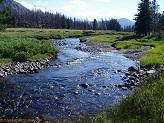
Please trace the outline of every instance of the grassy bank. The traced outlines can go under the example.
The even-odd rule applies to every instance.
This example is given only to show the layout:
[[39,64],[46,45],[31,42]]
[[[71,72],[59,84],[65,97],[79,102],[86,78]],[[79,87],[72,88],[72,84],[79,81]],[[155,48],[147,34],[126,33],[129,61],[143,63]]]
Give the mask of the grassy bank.
[[[119,50],[122,49],[137,49],[142,47],[143,46],[149,46],[153,48],[152,50],[146,51],[144,53],[146,57],[140,59],[141,65],[148,68],[153,67],[159,67],[164,65],[164,40],[157,40],[157,37],[155,35],[145,36],[137,36],[132,33],[121,33],[113,32],[106,34],[105,32],[104,35],[101,31],[101,34],[102,35],[94,35],[89,37],[90,36],[88,36],[90,39],[93,43],[95,41],[106,42],[111,43],[112,46]],[[100,33],[96,33],[99,34],[100,34]]]
[[22,62],[31,59],[44,58],[50,56],[54,56],[56,55],[58,51],[54,44],[50,41],[43,40],[39,40],[31,38],[11,38],[5,37],[7,38],[0,38],[0,57],[2,61],[0,62],[5,62],[5,58],[7,63],[8,59],[10,61],[17,61]]
[[44,29],[34,29],[16,28],[10,28],[2,32],[0,32],[0,63],[7,63],[13,61],[18,61],[22,62],[28,60],[36,59],[40,59],[52,56],[56,56],[58,51],[58,50],[56,47],[49,39],[59,39],[73,37],[78,37],[83,35],[83,31],[73,30],[64,30]]
[[163,123],[164,119],[164,90],[163,92],[164,84],[164,70],[151,76],[144,80],[143,81],[139,88],[133,93],[129,96],[121,101],[120,104],[112,108],[106,110],[101,114],[97,115],[94,120],[94,123]]

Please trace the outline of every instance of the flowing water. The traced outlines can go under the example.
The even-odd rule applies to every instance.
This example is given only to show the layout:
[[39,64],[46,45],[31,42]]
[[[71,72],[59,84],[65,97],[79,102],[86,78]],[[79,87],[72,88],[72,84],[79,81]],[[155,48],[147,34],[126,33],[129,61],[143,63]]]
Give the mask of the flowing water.
[[[35,117],[40,115],[45,114],[54,118],[62,116],[71,117],[77,117],[92,113],[101,111],[107,106],[112,106],[120,99],[131,93],[131,90],[125,91],[113,85],[123,83],[120,76],[124,74],[127,70],[129,66],[135,65],[135,62],[130,60],[126,58],[122,55],[118,53],[114,52],[84,52],[76,50],[78,46],[85,49],[86,45],[80,42],[78,38],[68,38],[70,39],[54,40],[52,41],[59,47],[60,51],[56,60],[52,61],[50,67],[44,69],[38,73],[17,75],[9,76],[0,80],[0,118],[24,118]],[[90,87],[84,88],[79,84],[87,83]],[[116,70],[123,71],[117,73]]]

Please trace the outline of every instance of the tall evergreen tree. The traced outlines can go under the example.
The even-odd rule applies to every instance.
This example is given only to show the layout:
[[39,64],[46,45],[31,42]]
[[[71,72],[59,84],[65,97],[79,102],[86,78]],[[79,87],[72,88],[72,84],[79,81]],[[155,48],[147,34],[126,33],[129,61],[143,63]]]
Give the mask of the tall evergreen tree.
[[160,19],[158,23],[158,31],[164,31],[164,10],[162,15],[161,13]]
[[[4,20],[4,15],[2,11],[0,11],[0,31],[4,29],[5,27],[6,29],[6,25],[4,25],[2,24]],[[3,1],[4,0],[0,0],[0,5]]]
[[93,30],[98,30],[98,23],[96,19],[94,19],[93,24]]
[[134,15],[136,16],[135,21],[136,19],[135,28],[136,34],[142,35],[146,35],[150,34],[151,30],[152,18],[151,13],[150,4],[149,0],[141,0],[141,1],[138,6],[138,14]]
[[14,19],[13,21],[14,17],[11,16],[11,13],[9,9],[5,9],[1,11],[0,12],[0,30],[2,30],[8,27],[12,27],[14,23]]
[[155,32],[157,31],[157,24],[159,20],[159,15],[161,14],[158,13],[159,9],[159,4],[158,6],[156,0],[153,0],[151,4],[152,20],[152,31]]
[[109,30],[121,31],[121,26],[117,20],[118,19],[111,19],[109,23]]

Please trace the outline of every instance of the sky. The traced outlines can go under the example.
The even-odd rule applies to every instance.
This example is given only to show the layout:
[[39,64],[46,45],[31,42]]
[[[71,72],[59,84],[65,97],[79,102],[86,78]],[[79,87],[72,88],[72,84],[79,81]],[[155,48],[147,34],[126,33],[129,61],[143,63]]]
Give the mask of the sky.
[[[95,19],[99,20],[103,18],[104,19],[109,19],[113,18],[117,19],[122,18],[126,18],[130,20],[132,20],[135,18],[134,15],[137,14],[138,3],[142,0],[14,0],[16,1],[28,8],[30,9],[34,9],[35,8],[40,9],[43,11],[49,11],[54,13],[59,12],[62,14],[63,14],[70,17],[76,17],[82,19],[86,19],[91,20]],[[160,12],[161,14],[164,10],[164,0],[157,0],[157,4],[161,5],[160,6]]]

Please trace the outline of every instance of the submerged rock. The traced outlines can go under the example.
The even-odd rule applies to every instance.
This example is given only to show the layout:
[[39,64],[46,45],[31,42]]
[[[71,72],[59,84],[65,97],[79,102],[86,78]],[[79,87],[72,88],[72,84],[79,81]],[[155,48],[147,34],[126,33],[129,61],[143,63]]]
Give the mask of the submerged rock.
[[84,88],[88,88],[89,86],[89,84],[88,83],[84,83],[79,85]]
[[95,92],[96,97],[97,96],[100,96],[102,94],[98,92]]

